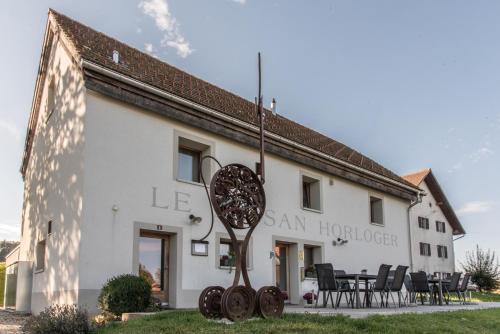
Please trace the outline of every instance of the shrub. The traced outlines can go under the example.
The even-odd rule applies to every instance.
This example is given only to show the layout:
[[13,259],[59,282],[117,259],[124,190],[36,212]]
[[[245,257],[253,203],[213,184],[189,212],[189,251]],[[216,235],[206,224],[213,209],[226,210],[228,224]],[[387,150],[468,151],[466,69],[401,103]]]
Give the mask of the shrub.
[[112,313],[119,316],[123,313],[132,312],[144,312],[148,307],[151,300],[151,287],[145,278],[129,274],[125,274],[111,278],[103,287],[98,299],[98,305],[103,311]]
[[494,251],[486,251],[480,248],[476,244],[476,251],[466,252],[466,262],[462,266],[466,272],[471,273],[471,281],[476,284],[480,292],[481,291],[485,290],[488,291],[495,290],[498,286],[498,281],[500,278],[500,270],[498,262],[496,260],[496,255]]
[[88,317],[87,311],[74,305],[54,305],[49,307],[48,307],[38,315],[32,317],[27,320],[22,329],[24,333],[35,334],[43,334],[47,333],[56,334],[75,334],[73,333],[83,334],[92,332]]

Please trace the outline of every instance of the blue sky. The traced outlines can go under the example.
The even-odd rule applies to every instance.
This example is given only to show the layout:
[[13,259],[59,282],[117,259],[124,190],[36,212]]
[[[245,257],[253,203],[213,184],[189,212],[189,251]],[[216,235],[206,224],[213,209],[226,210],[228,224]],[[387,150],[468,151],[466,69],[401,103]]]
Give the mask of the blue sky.
[[60,1],[7,1],[3,2],[0,13],[2,74],[0,78],[0,239],[18,239],[22,202],[22,182],[19,170],[47,12],[50,7],[206,80],[250,99],[255,96],[255,61],[257,50],[263,53],[265,98],[276,97],[280,113],[345,143],[400,174],[431,167],[469,234],[455,244],[458,259],[477,243],[500,253],[500,192],[500,151],[500,1],[311,1],[235,0]]

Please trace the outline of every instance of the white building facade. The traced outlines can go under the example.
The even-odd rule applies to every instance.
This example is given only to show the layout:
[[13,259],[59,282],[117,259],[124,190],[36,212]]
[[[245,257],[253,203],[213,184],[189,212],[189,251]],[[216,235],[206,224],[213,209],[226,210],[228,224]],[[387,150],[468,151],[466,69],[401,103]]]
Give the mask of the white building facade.
[[415,271],[424,271],[435,276],[448,277],[455,272],[454,239],[464,235],[465,231],[459,221],[431,169],[426,169],[415,173],[403,176],[407,180],[422,189],[426,195],[410,209],[410,216],[412,241],[412,263]]
[[[251,103],[193,77],[50,10],[21,172],[25,181],[21,244],[8,258],[10,277],[8,286],[10,307],[37,313],[50,304],[81,304],[96,313],[97,297],[103,284],[113,276],[125,273],[142,274],[150,280],[156,297],[175,308],[196,307],[199,293],[209,285],[231,286],[233,275],[231,249],[227,232],[217,219],[208,238],[208,253],[198,254],[193,243],[207,233],[210,226],[210,207],[197,171],[209,178],[218,168],[214,162],[200,167],[200,157],[211,154],[224,165],[237,162],[253,168],[259,159],[257,127],[252,121],[253,107]],[[266,212],[250,241],[248,262],[250,279],[255,288],[267,285],[277,285],[288,294],[290,303],[301,304],[303,293],[315,287],[312,270],[313,263],[331,262],[337,270],[377,272],[379,264],[409,265],[416,260],[412,246],[408,209],[425,189],[404,180],[367,158],[341,144],[276,115],[270,115],[266,136]],[[339,145],[336,155],[326,153],[326,147]],[[141,74],[135,70],[157,68]],[[453,259],[452,242],[447,257]],[[236,231],[242,239],[247,231]],[[195,224],[191,215],[202,219]]]

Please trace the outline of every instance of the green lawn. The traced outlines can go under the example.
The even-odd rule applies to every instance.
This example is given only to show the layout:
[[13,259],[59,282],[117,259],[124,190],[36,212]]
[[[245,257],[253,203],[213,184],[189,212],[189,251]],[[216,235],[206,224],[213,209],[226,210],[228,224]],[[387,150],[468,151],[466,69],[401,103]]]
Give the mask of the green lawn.
[[0,262],[0,307],[3,306],[4,299],[5,281],[5,262]]
[[147,334],[162,333],[239,333],[369,333],[500,333],[500,309],[488,309],[490,310],[470,311],[444,312],[420,315],[410,314],[391,316],[373,316],[363,319],[354,319],[343,316],[327,317],[329,316],[285,314],[282,319],[265,320],[261,319],[228,325],[205,320],[197,311],[174,311],[164,312],[145,318],[132,320],[127,323],[113,323],[97,332],[101,334],[112,334],[143,333]]
[[499,293],[485,292],[472,292],[472,298],[475,300],[486,302],[500,302],[500,295]]

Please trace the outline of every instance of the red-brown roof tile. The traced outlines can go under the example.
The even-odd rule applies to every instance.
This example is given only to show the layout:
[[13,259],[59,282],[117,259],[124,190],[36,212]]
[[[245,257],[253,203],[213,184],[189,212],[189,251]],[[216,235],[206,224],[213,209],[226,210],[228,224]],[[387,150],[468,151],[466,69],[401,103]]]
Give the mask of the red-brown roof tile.
[[[254,103],[244,99],[228,91],[206,82],[119,41],[103,34],[66,16],[50,10],[50,14],[72,44],[77,56],[178,96],[252,124],[257,125],[258,121],[255,111]],[[266,130],[311,148],[407,185],[414,186],[391,171],[383,167],[345,145],[313,130],[279,115],[272,115],[268,113],[266,120]],[[113,50],[117,50],[120,54],[120,64],[114,63],[112,59]]]

